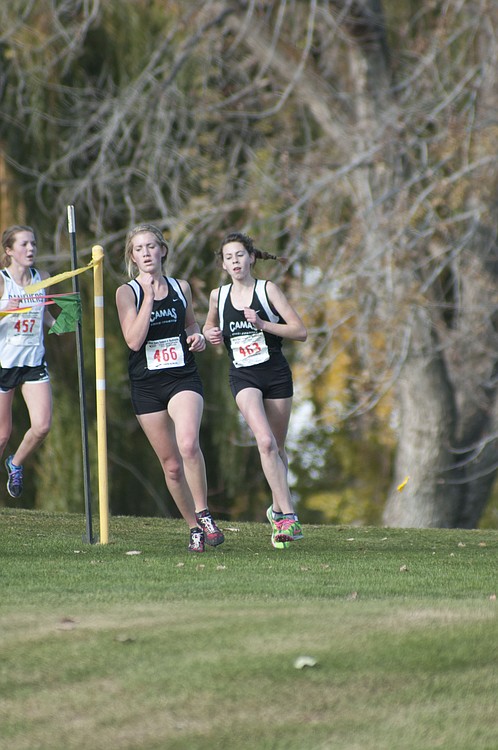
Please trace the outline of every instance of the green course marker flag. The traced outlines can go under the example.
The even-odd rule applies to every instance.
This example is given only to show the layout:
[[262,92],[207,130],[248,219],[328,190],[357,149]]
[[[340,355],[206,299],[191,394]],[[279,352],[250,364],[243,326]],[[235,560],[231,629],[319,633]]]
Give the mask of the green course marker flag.
[[49,330],[49,334],[59,334],[76,331],[78,322],[81,321],[82,315],[81,300],[79,295],[58,295],[54,302],[62,309],[55,322]]

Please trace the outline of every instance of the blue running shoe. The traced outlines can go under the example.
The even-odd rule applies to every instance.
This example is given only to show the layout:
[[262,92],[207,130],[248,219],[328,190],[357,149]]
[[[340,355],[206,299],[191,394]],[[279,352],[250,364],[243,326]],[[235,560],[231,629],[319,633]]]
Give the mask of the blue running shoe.
[[5,466],[8,474],[7,489],[11,497],[16,498],[21,496],[23,489],[23,466],[15,466],[12,461],[13,456],[11,454],[5,461]]

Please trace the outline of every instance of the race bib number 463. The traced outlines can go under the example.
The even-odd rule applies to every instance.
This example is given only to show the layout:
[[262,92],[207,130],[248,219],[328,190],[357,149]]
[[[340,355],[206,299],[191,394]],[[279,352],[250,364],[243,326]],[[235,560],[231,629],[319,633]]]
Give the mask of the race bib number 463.
[[147,341],[146,348],[147,369],[151,370],[158,370],[184,366],[184,353],[179,336],[169,338],[151,341]]
[[269,359],[269,352],[263,332],[259,331],[254,333],[244,335],[231,339],[231,346],[233,354],[233,360],[236,368],[250,366],[264,362]]

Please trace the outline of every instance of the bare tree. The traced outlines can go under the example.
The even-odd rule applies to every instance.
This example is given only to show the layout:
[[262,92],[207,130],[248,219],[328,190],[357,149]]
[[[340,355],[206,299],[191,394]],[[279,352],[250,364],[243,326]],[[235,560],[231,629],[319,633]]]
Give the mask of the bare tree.
[[[413,3],[400,0],[385,13],[380,0],[213,0],[116,2],[48,0],[36,3],[14,0],[0,9],[2,57],[0,136],[5,161],[29,213],[37,213],[58,254],[64,253],[64,206],[74,203],[89,246],[96,235],[109,249],[109,277],[115,282],[120,273],[122,237],[128,226],[145,217],[159,223],[175,243],[174,265],[193,278],[201,305],[205,304],[205,279],[218,281],[210,256],[221,233],[234,226],[254,232],[261,241],[282,250],[291,262],[284,281],[304,305],[314,335],[301,365],[311,394],[316,376],[329,370],[341,346],[355,347],[354,397],[335,417],[341,419],[373,409],[387,393],[393,394],[398,446],[384,523],[403,526],[476,526],[493,486],[498,415],[496,400],[496,221],[494,217],[496,156],[495,91],[497,9],[485,0],[436,1],[413,10]],[[332,305],[340,314],[332,320],[323,314]],[[410,478],[401,494],[395,488],[408,474]]]
[[[273,116],[286,98],[301,102],[321,131],[296,169],[294,210],[301,217],[312,214],[314,222],[302,235],[317,249],[312,259],[323,269],[321,298],[314,283],[313,296],[323,307],[328,294],[356,300],[355,333],[359,353],[367,371],[370,390],[362,393],[356,408],[365,409],[395,383],[399,426],[394,483],[384,514],[385,524],[415,526],[474,526],[478,521],[494,481],[496,344],[494,287],[496,282],[496,223],[492,216],[496,156],[488,147],[494,140],[491,120],[496,58],[496,9],[491,5],[440,3],[405,19],[404,36],[392,50],[388,43],[388,24],[379,1],[352,1],[345,3],[306,3],[306,23],[312,26],[313,45],[301,44],[309,58],[291,63],[287,37],[276,44],[267,18],[256,19],[246,34],[247,43],[264,59],[264,50],[271,50],[265,64],[285,82],[284,94],[255,117]],[[303,186],[304,165],[315,170],[312,180]],[[395,489],[406,475],[410,477],[402,494]],[[379,329],[384,339],[381,352],[372,348],[379,343]],[[333,237],[332,253],[322,248]]]

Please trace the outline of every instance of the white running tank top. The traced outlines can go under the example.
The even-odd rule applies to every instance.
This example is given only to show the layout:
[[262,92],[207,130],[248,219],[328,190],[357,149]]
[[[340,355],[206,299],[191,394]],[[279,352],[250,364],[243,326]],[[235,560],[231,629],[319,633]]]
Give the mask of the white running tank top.
[[[4,290],[0,302],[0,309],[5,309],[10,298],[20,298],[19,307],[29,308],[23,312],[0,316],[0,367],[5,368],[28,366],[34,367],[43,364],[45,355],[43,325],[44,307],[45,294],[43,290],[30,295],[12,279],[7,269],[0,270],[4,284]],[[40,281],[41,277],[39,271],[31,269],[32,283]]]

